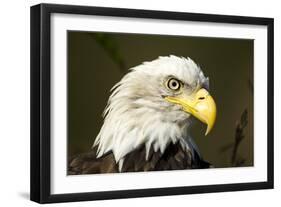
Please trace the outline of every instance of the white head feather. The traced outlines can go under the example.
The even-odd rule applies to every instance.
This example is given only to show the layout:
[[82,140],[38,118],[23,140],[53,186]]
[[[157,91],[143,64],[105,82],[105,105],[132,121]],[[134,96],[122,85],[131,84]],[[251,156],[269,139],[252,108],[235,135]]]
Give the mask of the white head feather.
[[124,156],[140,146],[145,145],[146,150],[147,157],[150,149],[163,153],[168,145],[188,137],[188,128],[191,124],[190,115],[183,111],[179,105],[171,104],[162,97],[170,93],[165,86],[165,79],[172,76],[193,87],[198,87],[204,85],[208,88],[208,78],[206,78],[200,68],[189,58],[172,56],[161,57],[150,62],[146,62],[129,70],[131,71],[123,77],[112,89],[112,93],[109,98],[108,103],[104,112],[104,123],[100,131],[95,140],[94,146],[98,146],[98,151],[97,158],[112,150],[116,161],[119,165],[119,170],[121,169]]

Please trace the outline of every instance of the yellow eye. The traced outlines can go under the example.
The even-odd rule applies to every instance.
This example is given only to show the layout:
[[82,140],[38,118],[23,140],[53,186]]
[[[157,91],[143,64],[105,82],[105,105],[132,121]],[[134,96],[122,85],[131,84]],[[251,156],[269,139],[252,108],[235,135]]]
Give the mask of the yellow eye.
[[168,80],[167,84],[168,88],[175,91],[180,89],[181,85],[181,82],[178,80],[174,78],[172,78]]

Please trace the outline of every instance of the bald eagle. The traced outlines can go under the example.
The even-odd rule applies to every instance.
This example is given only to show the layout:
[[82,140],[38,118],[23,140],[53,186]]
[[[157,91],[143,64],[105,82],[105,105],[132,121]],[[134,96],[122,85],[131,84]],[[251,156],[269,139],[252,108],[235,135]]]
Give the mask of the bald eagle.
[[171,56],[160,57],[150,62],[145,62],[133,68],[113,87],[106,107],[103,114],[104,119],[104,123],[96,137],[91,151],[73,157],[69,159],[68,174],[85,174],[146,171],[190,169],[199,168],[209,168],[210,164],[203,160],[196,145],[191,137],[189,130],[192,123],[196,118],[207,125],[205,136],[210,132],[214,125],[216,117],[216,106],[214,101],[209,92],[209,79],[205,77],[201,69],[192,59],[170,55]]

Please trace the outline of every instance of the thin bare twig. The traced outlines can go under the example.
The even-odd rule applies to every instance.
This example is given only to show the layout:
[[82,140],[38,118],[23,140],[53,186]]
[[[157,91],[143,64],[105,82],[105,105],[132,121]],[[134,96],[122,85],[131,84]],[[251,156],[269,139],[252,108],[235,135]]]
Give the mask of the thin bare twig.
[[235,140],[233,149],[232,153],[231,162],[232,166],[236,166],[241,162],[238,162],[237,157],[238,148],[241,142],[244,138],[244,130],[248,123],[248,113],[247,109],[245,109],[241,116],[240,120],[236,125],[235,136]]
[[230,150],[232,150],[231,159],[231,166],[242,166],[245,162],[246,161],[244,158],[238,157],[238,150],[242,140],[245,138],[244,131],[244,130],[248,123],[248,111],[249,110],[245,109],[242,114],[239,121],[238,120],[236,124],[235,133],[234,142],[226,145],[221,148],[220,151],[220,152],[224,152]]

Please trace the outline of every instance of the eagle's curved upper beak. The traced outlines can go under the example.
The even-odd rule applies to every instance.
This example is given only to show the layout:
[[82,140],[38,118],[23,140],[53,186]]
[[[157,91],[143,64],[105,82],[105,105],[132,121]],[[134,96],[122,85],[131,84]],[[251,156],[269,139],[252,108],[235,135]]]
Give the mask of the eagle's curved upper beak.
[[196,93],[191,96],[188,96],[184,94],[181,94],[177,96],[169,96],[165,97],[166,100],[172,103],[178,104],[182,106],[184,111],[191,114],[198,119],[204,123],[207,124],[207,129],[205,135],[206,135],[210,132],[214,125],[216,118],[216,105],[214,100],[207,90],[202,88],[203,89],[198,90]]

